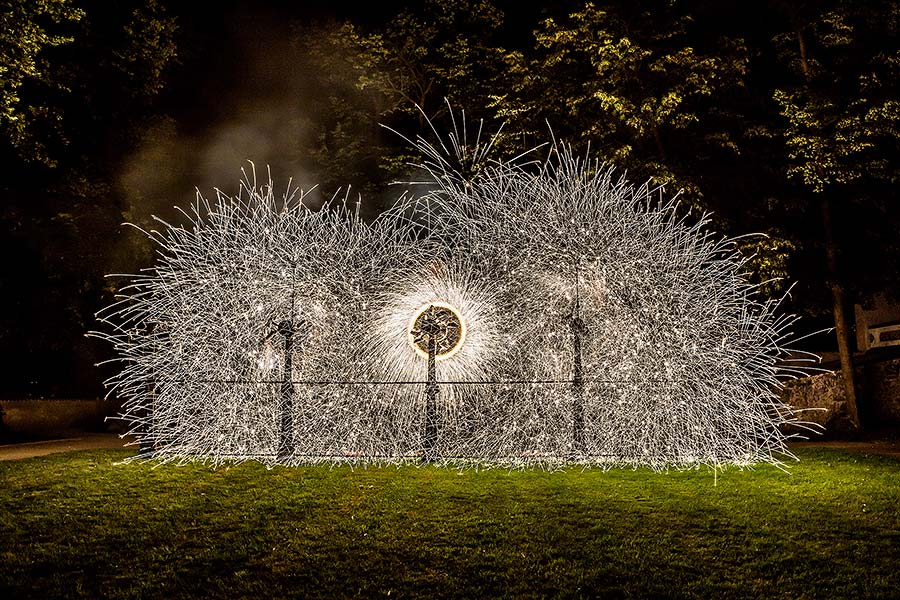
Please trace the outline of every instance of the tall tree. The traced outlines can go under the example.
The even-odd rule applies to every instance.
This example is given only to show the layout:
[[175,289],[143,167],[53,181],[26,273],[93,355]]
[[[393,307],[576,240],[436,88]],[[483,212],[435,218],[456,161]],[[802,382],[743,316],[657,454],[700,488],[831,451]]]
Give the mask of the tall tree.
[[3,382],[7,394],[96,393],[97,375],[91,364],[98,359],[92,343],[84,339],[84,332],[92,326],[94,312],[109,299],[110,287],[103,277],[112,254],[121,249],[111,234],[122,221],[122,206],[112,186],[122,154],[129,149],[134,130],[152,108],[152,102],[163,86],[164,74],[175,58],[175,22],[156,2],[131,0],[111,4],[94,0],[6,0],[0,70],[14,75],[3,83],[3,118],[0,127],[0,156],[7,173],[0,184],[4,202],[0,210],[0,251],[18,259],[0,264],[0,359],[14,375]]
[[109,147],[110,138],[121,137],[131,119],[154,99],[162,88],[163,73],[175,58],[175,22],[155,0],[144,2],[130,1],[110,4],[93,0],[3,0],[8,5],[0,17],[3,28],[0,38],[0,70],[5,74],[0,84],[0,130],[5,147],[14,149],[23,162],[64,169],[84,162],[86,156]]
[[504,72],[504,51],[499,34],[504,15],[488,0],[430,0],[402,9],[381,25],[341,23],[326,27],[299,27],[296,32],[297,44],[303,49],[309,63],[307,72],[317,73],[316,87],[321,90],[308,114],[311,126],[320,130],[313,146],[301,150],[313,159],[313,167],[332,188],[348,182],[364,181],[362,189],[371,195],[384,191],[384,183],[403,176],[408,169],[409,150],[399,138],[378,126],[383,124],[410,135],[427,134],[424,113],[437,119],[446,112],[445,98],[456,109],[486,107],[491,92]]
[[633,179],[650,178],[687,190],[692,203],[703,203],[704,189],[696,175],[704,170],[699,164],[706,159],[736,152],[727,105],[721,99],[741,86],[748,62],[742,39],[707,34],[704,23],[698,23],[685,2],[658,1],[641,3],[612,1],[599,6],[587,2],[579,11],[545,19],[536,32],[535,53],[508,53],[506,57],[513,84],[508,92],[498,88],[493,101],[499,116],[511,120],[506,139],[515,145],[545,138],[547,121],[560,137],[583,146],[587,141],[602,159],[628,169]]
[[[72,25],[83,18],[84,12],[66,0],[5,0],[0,14],[0,98],[0,128],[11,145],[22,153],[27,160],[37,160],[53,166],[55,159],[47,154],[36,130],[60,119],[59,111],[51,102],[35,98],[29,87],[37,85],[43,88],[43,93],[66,91],[65,85],[56,74],[46,55],[47,49],[71,43],[74,38],[66,33],[72,32]],[[22,98],[23,92],[32,98]]]
[[[846,217],[867,212],[880,203],[879,192],[891,194],[900,174],[896,157],[900,151],[900,97],[897,84],[900,67],[898,36],[900,9],[895,2],[858,3],[839,1],[811,6],[774,4],[789,25],[772,40],[791,76],[772,93],[784,120],[775,130],[786,145],[789,162],[786,173],[802,187],[812,204],[818,205],[824,249],[827,283],[830,293],[849,419],[853,427],[860,427],[848,321],[846,315],[845,274],[841,268],[842,243],[853,237],[848,226],[862,225],[869,235],[877,233],[878,225]],[[882,277],[864,277],[870,266],[861,262],[854,277],[858,292],[876,291],[891,279],[883,265],[875,265]],[[897,255],[896,232],[882,237],[884,255]],[[840,226],[834,216],[836,209],[843,219]]]

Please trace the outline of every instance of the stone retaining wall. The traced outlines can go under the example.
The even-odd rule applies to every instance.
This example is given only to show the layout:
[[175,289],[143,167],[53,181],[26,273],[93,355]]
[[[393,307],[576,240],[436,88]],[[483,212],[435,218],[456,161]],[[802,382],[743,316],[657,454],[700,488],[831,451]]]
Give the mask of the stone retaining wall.
[[120,432],[121,428],[117,421],[106,421],[106,417],[116,415],[121,407],[117,402],[98,399],[63,399],[57,400],[30,399],[26,400],[0,400],[0,411],[5,434],[40,437],[64,435],[71,432],[100,432],[111,431]]
[[[855,370],[858,408],[864,428],[868,430],[890,429],[900,427],[900,357],[891,359],[860,361]],[[797,418],[824,426],[828,436],[839,435],[849,431],[849,422],[846,411],[846,400],[839,372],[829,372],[806,377],[787,383],[781,394],[782,401],[802,411]]]
[[[838,374],[829,372],[801,378],[787,383],[781,393],[782,401],[799,411],[796,416],[799,420],[818,425],[825,436],[843,433],[849,430],[846,411],[846,400],[842,382]],[[803,432],[800,427],[790,427],[790,432]]]
[[867,428],[877,428],[900,427],[900,357],[890,359],[870,362],[857,368],[858,382],[862,398],[860,408],[861,415]]

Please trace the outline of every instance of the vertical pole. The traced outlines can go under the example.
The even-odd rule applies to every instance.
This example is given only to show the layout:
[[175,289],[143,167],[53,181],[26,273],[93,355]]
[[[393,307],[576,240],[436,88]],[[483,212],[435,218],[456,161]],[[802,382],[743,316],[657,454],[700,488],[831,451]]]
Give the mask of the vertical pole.
[[835,325],[835,333],[837,338],[841,370],[841,377],[845,394],[847,414],[851,430],[859,430],[861,426],[858,409],[854,372],[853,357],[849,342],[850,335],[844,308],[845,308],[844,288],[839,278],[837,246],[834,237],[829,198],[823,194],[821,202],[825,242],[827,269],[827,283],[832,295],[832,309]]
[[582,346],[585,327],[581,314],[580,299],[580,275],[579,268],[580,264],[576,261],[575,268],[575,302],[570,322],[573,338],[573,369],[572,382],[573,404],[573,455],[583,455],[586,450],[584,427],[584,415]]
[[583,377],[582,348],[584,329],[584,323],[579,314],[575,313],[571,321],[571,326],[573,337],[573,373],[572,382],[573,404],[573,452],[577,454],[583,454],[586,449],[584,433],[584,407],[583,390],[584,386]]
[[[146,384],[145,390],[146,398],[141,416],[144,422],[140,432],[139,449],[140,456],[151,456],[155,450],[155,444],[152,442],[151,437],[153,428],[152,423],[154,416],[156,386],[151,379]],[[147,337],[154,335],[157,331],[157,327],[149,325],[145,323],[142,328],[143,334]]]
[[284,356],[282,372],[283,376],[281,386],[281,426],[280,430],[278,454],[278,459],[286,459],[292,456],[294,452],[293,417],[293,398],[294,392],[292,380],[292,363],[294,324],[290,321],[283,321],[278,325],[279,332],[284,338]]
[[437,417],[436,413],[437,407],[438,388],[436,378],[436,362],[435,357],[436,349],[436,345],[433,333],[429,333],[428,338],[427,347],[428,351],[427,366],[426,399],[425,432],[423,448],[424,450],[423,460],[431,463],[434,459],[434,448],[437,438]]
[[155,446],[151,439],[151,435],[152,429],[151,425],[154,413],[155,385],[149,382],[146,387],[146,402],[144,406],[143,415],[144,423],[141,431],[139,445],[139,454],[142,456],[151,456],[155,450]]

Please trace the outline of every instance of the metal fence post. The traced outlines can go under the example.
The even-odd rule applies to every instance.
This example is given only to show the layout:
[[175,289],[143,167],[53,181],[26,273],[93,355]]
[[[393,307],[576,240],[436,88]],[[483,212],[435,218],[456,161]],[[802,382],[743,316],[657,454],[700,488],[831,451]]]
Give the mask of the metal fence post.
[[576,307],[573,313],[570,324],[573,338],[573,370],[572,379],[573,407],[573,454],[584,454],[586,450],[584,423],[584,386],[582,352],[583,339],[585,327],[584,322],[580,315],[580,303],[576,298]]
[[143,415],[144,422],[140,436],[139,445],[139,454],[142,456],[151,456],[155,451],[155,445],[151,438],[152,429],[151,425],[154,415],[154,410],[156,387],[152,382],[148,382],[146,389],[146,394],[147,400],[144,406]]
[[285,320],[278,324],[278,332],[284,337],[284,353],[282,371],[281,394],[281,417],[278,454],[278,459],[286,459],[292,457],[295,449],[294,444],[293,401],[294,392],[292,378],[293,367],[292,362],[294,326],[293,321]]
[[437,439],[437,405],[438,389],[436,377],[435,342],[434,335],[429,335],[427,345],[428,352],[427,365],[426,400],[425,431],[423,448],[424,452],[423,459],[427,462],[432,462],[434,459],[434,449]]

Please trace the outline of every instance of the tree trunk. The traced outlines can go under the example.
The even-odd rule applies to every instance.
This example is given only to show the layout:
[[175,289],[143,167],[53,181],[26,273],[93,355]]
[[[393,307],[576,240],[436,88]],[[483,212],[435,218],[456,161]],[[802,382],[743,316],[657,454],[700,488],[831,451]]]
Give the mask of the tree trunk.
[[[847,413],[851,429],[856,430],[861,429],[857,406],[853,364],[849,341],[849,330],[844,309],[844,291],[838,273],[837,251],[832,228],[830,201],[826,191],[820,194],[826,256],[827,283],[832,295],[832,308],[840,358],[842,382],[845,392]],[[808,51],[801,26],[796,30],[800,56],[800,65],[807,87],[811,86],[811,73],[809,65]]]
[[838,277],[837,258],[837,253],[833,235],[830,204],[827,195],[823,194],[821,201],[827,268],[828,285],[831,291],[833,304],[832,308],[840,358],[842,379],[845,392],[847,412],[851,428],[857,430],[861,428],[857,407],[852,356],[849,341],[849,333],[844,308],[844,290]]

